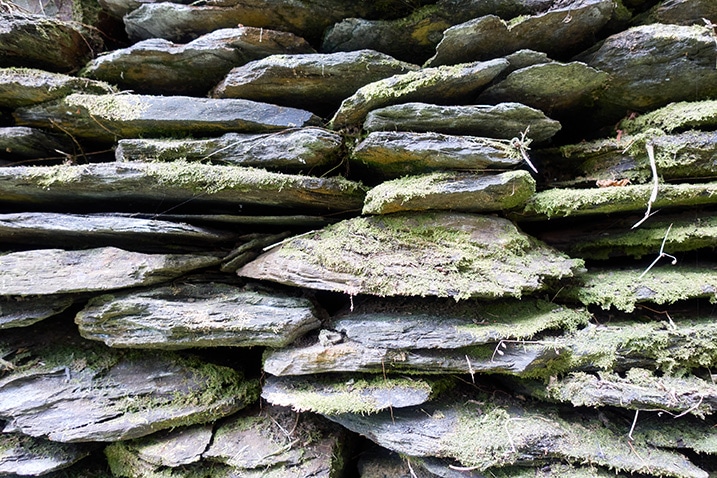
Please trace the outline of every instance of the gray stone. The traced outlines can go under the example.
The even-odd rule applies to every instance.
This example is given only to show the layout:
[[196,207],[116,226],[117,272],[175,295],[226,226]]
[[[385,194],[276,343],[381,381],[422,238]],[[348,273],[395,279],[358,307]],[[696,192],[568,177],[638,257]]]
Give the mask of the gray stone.
[[397,74],[417,70],[417,66],[396,60],[388,55],[370,50],[361,50],[356,52],[294,55],[274,55],[233,69],[212,92],[212,96],[222,98],[240,98],[306,109],[320,115],[333,113],[345,98],[350,96],[363,86]]
[[142,291],[105,295],[94,298],[74,317],[82,336],[87,339],[103,341],[109,347],[176,350],[188,348],[229,346],[234,347],[269,346],[282,348],[309,331],[318,327],[321,323],[314,313],[312,304],[306,299],[288,296],[277,292],[246,289],[219,283],[187,283],[148,289]]
[[264,254],[238,271],[240,276],[317,289],[337,291],[352,295],[367,294],[382,296],[433,296],[461,298],[476,297],[486,298],[515,297],[542,288],[547,278],[570,277],[582,261],[570,259],[520,232],[511,222],[501,218],[457,213],[436,212],[432,213],[398,214],[349,219],[312,233],[294,238]]
[[331,128],[336,129],[360,125],[369,112],[382,107],[415,101],[421,101],[453,104],[472,101],[479,91],[507,67],[509,63],[504,58],[488,61],[457,65],[452,67],[426,68],[416,71],[390,77],[367,85],[357,90],[355,94],[345,99],[331,120]]
[[149,254],[131,252],[111,247],[73,251],[58,249],[46,249],[16,252],[0,255],[0,295],[17,295],[21,296],[44,295],[93,291],[101,291],[152,284],[170,280],[192,270],[209,266],[217,262],[217,258],[209,255]]
[[41,476],[68,467],[89,455],[94,447],[90,445],[80,444],[63,444],[21,435],[4,434],[0,448],[0,475],[5,476]]
[[457,135],[469,135],[511,140],[512,144],[519,148],[521,143],[526,147],[530,144],[521,138],[523,134],[531,141],[542,142],[549,140],[562,128],[559,122],[549,118],[542,111],[517,103],[501,103],[495,106],[485,105],[445,106],[422,103],[406,103],[377,109],[369,113],[364,124],[364,129],[370,132],[379,131],[398,131],[434,132]]
[[104,95],[72,94],[58,101],[17,109],[14,116],[18,125],[51,129],[55,128],[79,138],[113,143],[116,139],[143,136],[177,135],[182,134],[207,135],[234,132],[259,133],[319,124],[319,118],[307,111],[238,99],[216,99],[179,96],[157,96],[128,94]]
[[113,51],[98,57],[87,64],[79,74],[86,77],[102,80],[139,93],[205,96],[231,69],[251,61],[271,55],[286,53],[315,53],[314,49],[303,39],[290,33],[250,27],[218,29],[188,43],[180,45],[158,38],[141,41],[127,48]]
[[122,139],[118,143],[115,153],[117,161],[173,161],[177,160],[196,161],[209,161],[214,163],[253,167],[284,172],[307,172],[319,168],[331,166],[339,162],[339,154],[344,141],[341,136],[331,131],[315,127],[306,127],[261,134],[228,133],[216,138],[198,139]]
[[643,133],[652,136],[659,136],[663,133],[675,133],[690,129],[705,130],[712,130],[717,129],[717,100],[702,100],[670,103],[666,106],[641,115],[633,114],[622,120],[617,127],[624,135],[636,135]]
[[11,164],[19,162],[23,163],[30,159],[54,158],[57,159],[62,158],[60,151],[64,152],[73,151],[73,143],[67,138],[47,133],[39,129],[24,127],[0,127],[0,161],[4,160]]
[[61,295],[57,296],[31,297],[4,297],[0,298],[0,329],[29,326],[46,318],[59,314],[68,308],[73,302],[73,297],[66,295]]
[[362,214],[387,214],[405,211],[444,210],[481,213],[513,209],[525,204],[530,196],[535,193],[535,181],[527,171],[518,170],[497,174],[474,173],[468,172],[436,172],[418,176],[409,176],[381,183],[367,193]]
[[351,155],[352,167],[364,168],[374,177],[391,179],[407,175],[423,173],[438,170],[472,170],[503,169],[515,167],[523,161],[520,150],[507,141],[499,141],[494,139],[468,136],[455,136],[432,132],[422,133],[385,131],[370,133],[354,147]]
[[118,92],[115,88],[106,83],[94,80],[84,79],[58,73],[52,73],[30,68],[0,68],[0,107],[15,108],[41,103],[62,98],[72,93],[107,94]]
[[636,19],[641,24],[659,23],[668,24],[691,25],[695,24],[704,25],[704,20],[717,24],[717,3],[710,0],[662,0],[647,12]]

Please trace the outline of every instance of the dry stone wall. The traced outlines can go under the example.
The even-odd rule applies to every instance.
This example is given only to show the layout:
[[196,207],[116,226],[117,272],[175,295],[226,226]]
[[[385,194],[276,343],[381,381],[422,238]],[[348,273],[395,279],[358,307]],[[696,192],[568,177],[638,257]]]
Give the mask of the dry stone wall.
[[167,3],[147,0],[0,2],[0,476],[97,477],[364,477],[709,477],[717,473],[717,344],[717,214],[717,3],[713,0],[246,0]]

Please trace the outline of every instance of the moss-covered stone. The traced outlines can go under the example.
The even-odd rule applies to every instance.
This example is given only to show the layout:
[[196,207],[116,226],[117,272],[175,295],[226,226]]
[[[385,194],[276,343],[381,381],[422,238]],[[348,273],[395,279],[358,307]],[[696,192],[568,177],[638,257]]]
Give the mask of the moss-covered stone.
[[717,99],[691,102],[676,102],[642,115],[639,115],[622,120],[618,126],[625,134],[639,134],[655,128],[667,133],[689,129],[712,129],[717,126]]

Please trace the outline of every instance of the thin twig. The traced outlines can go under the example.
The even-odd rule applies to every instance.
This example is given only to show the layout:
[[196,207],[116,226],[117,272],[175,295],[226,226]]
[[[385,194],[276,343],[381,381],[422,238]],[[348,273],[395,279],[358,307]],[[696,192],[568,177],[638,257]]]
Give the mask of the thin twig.
[[647,143],[646,148],[652,172],[653,180],[653,188],[647,205],[647,209],[643,218],[633,225],[631,229],[634,229],[640,225],[652,215],[651,209],[654,202],[656,201],[658,192],[659,182],[656,163],[654,153],[654,147],[652,143]]
[[471,376],[472,382],[474,385],[475,383],[475,372],[473,368],[470,360],[467,354],[466,353],[465,357],[468,364],[468,369]]
[[646,274],[660,259],[664,257],[668,257],[672,259],[671,265],[675,265],[677,262],[677,258],[671,255],[664,252],[664,248],[666,243],[667,238],[672,226],[671,223],[666,232],[661,245],[659,253],[657,257],[647,268],[641,275],[638,280],[643,278]]
[[630,430],[628,434],[628,437],[630,441],[633,441],[634,439],[632,436],[632,434],[636,425],[638,417],[639,411],[641,410],[637,409],[636,408],[635,414]]

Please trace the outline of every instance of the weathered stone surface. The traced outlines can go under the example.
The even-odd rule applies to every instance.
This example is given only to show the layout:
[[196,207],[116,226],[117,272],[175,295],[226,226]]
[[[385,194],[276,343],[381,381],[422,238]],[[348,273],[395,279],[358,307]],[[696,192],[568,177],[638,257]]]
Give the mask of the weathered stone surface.
[[[98,2],[102,7],[106,11],[111,15],[119,19],[123,18],[128,13],[147,3],[159,3],[164,0],[99,0]],[[172,3],[185,4],[189,4],[193,2],[190,0],[180,0]]]
[[316,54],[274,55],[233,69],[217,86],[212,92],[212,96],[222,98],[240,98],[306,109],[318,114],[334,113],[343,100],[353,94],[361,87],[394,75],[417,70],[418,66],[396,60],[388,55],[370,50],[361,50],[356,52]]
[[454,106],[443,106],[421,103],[407,103],[378,109],[369,113],[363,127],[370,132],[399,130],[425,132],[431,131],[448,134],[482,136],[503,139],[519,138],[522,134],[527,132],[527,138],[536,142],[546,141],[555,135],[562,127],[559,122],[549,118],[539,110],[517,103],[503,103],[494,106],[482,105]]
[[41,70],[29,68],[0,68],[0,107],[14,108],[31,105],[53,100],[59,99],[72,93],[107,94],[118,92],[115,88],[106,83],[94,80],[84,79],[58,73],[52,73]]
[[398,296],[409,295],[463,298],[473,297],[492,298],[507,296],[519,297],[524,293],[540,289],[548,279],[571,276],[582,262],[570,259],[520,232],[511,222],[500,218],[466,214],[437,212],[430,213],[364,217],[346,220],[310,234],[295,238],[261,256],[238,271],[241,276],[318,289],[338,291],[350,294],[369,294],[383,296]]
[[189,271],[216,264],[217,258],[209,255],[147,254],[126,251],[111,247],[84,250],[70,251],[59,249],[46,249],[16,252],[0,255],[0,295],[14,295],[27,296],[109,290],[144,285],[148,285],[173,279]]
[[70,466],[88,455],[94,447],[82,444],[61,444],[22,435],[16,435],[4,434],[0,446],[0,473],[4,476],[41,476]]
[[0,161],[6,161],[11,164],[15,162],[24,162],[28,159],[46,158],[51,157],[56,158],[60,156],[58,150],[63,152],[72,151],[72,144],[69,139],[52,134],[50,134],[38,129],[25,127],[0,127]]
[[0,299],[0,329],[29,326],[44,319],[58,314],[67,309],[73,302],[72,296],[60,295],[58,296],[32,297],[22,298],[4,297]]
[[471,170],[502,169],[515,167],[522,162],[520,150],[507,141],[499,141],[494,139],[468,136],[455,136],[432,132],[421,133],[385,131],[386,132],[373,132],[356,145],[352,152],[351,158],[353,165],[367,169],[373,176],[390,179],[406,175],[424,173],[436,170]]
[[274,133],[252,134],[228,133],[217,138],[201,139],[124,139],[119,141],[115,153],[117,161],[173,161],[177,160],[198,161],[253,167],[290,172],[309,171],[313,169],[332,165],[339,161],[339,153],[344,141],[341,136],[331,131],[315,127],[280,130]]
[[696,24],[703,25],[705,19],[713,23],[717,23],[717,4],[709,0],[662,0],[651,9],[639,18],[640,23],[645,24],[654,23],[690,25]]
[[3,333],[2,350],[26,350],[25,354],[5,356],[16,368],[0,380],[0,416],[7,420],[4,432],[16,432],[61,442],[115,441],[140,437],[162,429],[211,421],[231,414],[257,399],[258,385],[255,380],[244,380],[241,373],[229,368],[169,353],[131,352],[122,353],[83,340],[63,327],[61,322],[53,326],[33,329],[22,333]]
[[489,59],[506,55],[521,49],[530,49],[547,53],[554,58],[566,58],[593,42],[595,36],[610,19],[615,7],[614,0],[577,0],[535,16],[518,17],[507,23],[495,15],[488,15],[474,19],[447,29],[443,34],[443,38],[436,48],[436,54],[427,62],[427,66],[434,66]]
[[672,133],[690,129],[707,130],[717,128],[717,100],[705,100],[701,101],[676,102],[641,115],[631,115],[620,122],[618,126],[619,130],[626,134],[652,133],[657,136],[660,132]]
[[57,128],[76,137],[97,141],[112,142],[119,138],[188,134],[207,135],[234,132],[259,133],[318,124],[319,118],[307,111],[238,99],[216,99],[179,96],[119,95],[102,95],[72,94],[61,100],[15,110],[14,116],[18,125],[42,127],[50,129]]
[[386,106],[417,101],[455,104],[472,101],[479,91],[509,65],[506,59],[495,59],[489,61],[463,64],[450,67],[429,68],[394,76],[366,85],[344,100],[331,120],[331,128],[336,129],[360,125],[370,111]]
[[497,174],[461,172],[436,172],[418,176],[411,176],[384,182],[367,192],[362,214],[386,214],[405,211],[444,210],[480,213],[514,209],[524,204],[535,191],[535,181],[527,171],[518,170]]
[[83,165],[64,165],[52,167],[14,167],[0,168],[0,192],[7,202],[24,202],[47,205],[56,203],[94,205],[99,201],[107,206],[134,201],[155,212],[158,205],[165,208],[192,202],[191,206],[215,205],[220,201],[227,207],[258,205],[317,212],[354,210],[362,207],[365,191],[363,185],[337,177],[324,178],[276,173],[250,168],[181,162],[164,163],[98,163]]
[[309,300],[266,290],[252,290],[219,283],[186,283],[125,293],[104,295],[91,299],[85,308],[77,314],[75,319],[83,338],[102,341],[110,347],[174,350],[187,348],[227,346],[238,347],[262,346],[279,347],[286,346],[308,331],[321,326]]
[[95,55],[103,46],[100,36],[94,31],[79,23],[59,20],[42,15],[0,13],[0,67],[16,66],[38,68],[60,72],[67,72],[77,69]]
[[300,53],[315,53],[314,49],[303,39],[290,33],[249,27],[219,29],[182,45],[158,38],[141,41],[127,48],[113,51],[98,57],[87,64],[79,75],[105,81],[139,93],[205,96],[232,68],[270,55]]
[[307,229],[320,228],[338,221],[336,219],[320,216],[300,215],[277,215],[273,216],[261,215],[204,214],[199,213],[193,214],[173,214],[165,212],[159,215],[152,213],[133,213],[131,217],[141,217],[150,219],[158,217],[169,221],[186,222],[199,225],[223,228],[254,228],[274,230],[283,230],[287,228],[302,228]]

